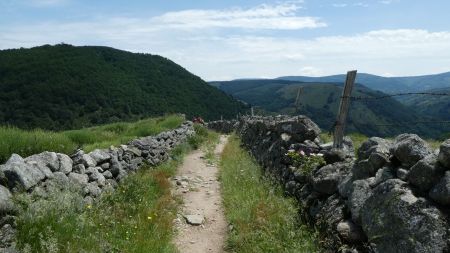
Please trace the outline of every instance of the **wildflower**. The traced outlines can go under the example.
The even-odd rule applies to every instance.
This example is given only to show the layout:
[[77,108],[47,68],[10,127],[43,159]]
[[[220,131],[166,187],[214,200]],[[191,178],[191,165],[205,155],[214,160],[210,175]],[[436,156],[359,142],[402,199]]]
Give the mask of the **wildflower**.
[[317,156],[321,157],[325,156],[321,153],[317,154]]
[[299,153],[300,155],[305,156],[305,152],[302,150],[300,150]]
[[147,219],[150,220],[153,218],[150,216],[148,216]]
[[87,205],[87,208],[90,209],[93,207],[91,205]]

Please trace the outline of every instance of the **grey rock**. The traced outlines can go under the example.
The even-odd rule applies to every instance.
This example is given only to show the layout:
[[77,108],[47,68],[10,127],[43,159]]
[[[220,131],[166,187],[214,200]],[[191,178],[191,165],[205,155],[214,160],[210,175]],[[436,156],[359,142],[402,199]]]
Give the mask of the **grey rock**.
[[11,158],[1,167],[1,169],[10,189],[14,188],[17,190],[28,190],[39,183],[40,181],[44,180],[46,176],[42,171],[31,165],[25,162],[23,158],[16,154],[13,154]]
[[25,162],[32,164],[30,163],[36,164],[40,168],[44,168],[44,167],[48,168],[52,172],[59,171],[60,165],[60,164],[57,153],[51,152],[46,151],[39,154],[33,155],[26,158],[25,157]]
[[110,171],[106,171],[102,173],[106,180],[107,179],[112,179],[113,177],[112,173]]
[[110,164],[108,163],[103,163],[103,165],[102,163],[100,167],[104,170],[108,170],[110,168]]
[[90,182],[85,188],[85,193],[95,198],[99,197],[102,191],[101,190],[97,184],[93,182]]
[[321,168],[317,171],[313,173],[312,178],[313,189],[320,193],[329,194],[329,195],[333,194],[338,190],[338,186],[341,181],[346,177],[349,172],[351,164],[346,163],[337,163],[333,164],[327,165]]
[[319,127],[313,121],[308,118],[304,116],[295,116],[297,117],[292,117],[281,119],[271,124],[275,123],[274,124],[273,129],[280,133],[285,133],[292,136],[292,141],[297,142],[302,142],[306,140],[310,140],[313,141],[321,132]]
[[73,167],[73,163],[72,159],[68,156],[64,154],[59,154],[58,152],[57,156],[59,161],[59,167],[58,171],[60,171],[66,174],[68,174],[71,172],[72,172]]
[[450,171],[446,171],[445,175],[438,183],[438,184],[433,187],[429,193],[430,198],[437,202],[438,203],[446,206],[450,206]]
[[115,188],[119,185],[118,184],[114,179],[107,179],[106,182],[106,186],[110,186],[114,188]]
[[104,186],[106,181],[105,177],[98,170],[102,168],[95,167],[93,168],[89,168],[86,170],[86,174],[87,174],[89,178],[89,182],[97,181],[95,182],[97,182],[99,186]]
[[[4,224],[0,229],[0,247],[3,248],[10,248],[7,250],[10,250],[15,238],[16,230],[9,224]],[[12,252],[14,251],[10,251],[8,252]]]
[[351,221],[349,220],[345,220],[347,221],[343,221],[338,224],[336,229],[339,234],[344,241],[351,243],[356,243],[361,242],[365,240],[365,236],[363,231],[362,228]]
[[409,168],[420,160],[433,153],[432,152],[428,144],[418,136],[414,134],[403,134],[396,137],[393,145],[391,149],[392,152],[397,159],[403,163],[401,164],[407,168]]
[[351,194],[353,182],[356,180],[353,176],[353,173],[350,173],[340,182],[338,186],[339,195],[346,199],[349,198],[350,194]]
[[89,157],[90,155],[96,163],[96,164],[100,164],[105,162],[111,159],[111,155],[107,152],[105,150],[95,149],[95,150],[89,153]]
[[370,186],[370,182],[367,180],[357,180],[353,182],[352,187],[350,193],[349,202],[348,204],[351,212],[352,220],[357,224],[361,224],[361,209],[365,204],[367,200],[372,194],[372,190]]
[[348,154],[345,150],[332,148],[331,150],[322,152],[324,156],[323,157],[327,164],[331,164],[344,161],[348,156]]
[[52,180],[51,181],[55,183],[59,188],[62,188],[67,187],[67,186],[70,182],[69,178],[67,177],[65,173],[61,172],[54,172],[53,174],[54,176]]
[[389,167],[384,167],[377,171],[377,172],[374,178],[373,182],[370,183],[371,188],[375,187],[383,182],[387,181],[387,180],[395,178],[393,169]]
[[184,215],[184,219],[185,218],[187,223],[194,226],[198,226],[203,224],[204,220],[204,216],[200,215]]
[[405,169],[401,168],[397,169],[397,170],[396,174],[398,178],[404,181],[407,181],[409,175],[409,171]]
[[354,176],[355,179],[366,179],[375,175],[377,171],[374,168],[372,164],[373,163],[370,163],[368,159],[364,159],[366,160],[358,160],[352,168],[352,172]]
[[72,173],[68,174],[70,175],[68,176],[71,182],[77,185],[83,186],[87,186],[89,179],[88,175],[84,174],[80,174],[72,172]]
[[120,163],[116,157],[112,157],[111,160],[111,166],[109,170],[115,178],[116,177],[119,175],[120,170],[124,169],[123,168],[122,164]]
[[407,187],[406,183],[398,179],[390,179],[376,187],[373,194],[366,201],[361,210],[362,226],[375,252],[397,252],[401,253],[418,252],[443,252],[447,245],[446,224],[443,214],[424,199],[415,197]]
[[[358,159],[362,160],[367,159],[369,159],[372,154],[374,154],[374,157],[372,159],[376,160],[376,156],[380,156],[382,158],[389,157],[389,151],[392,144],[390,141],[377,137],[371,137],[366,141],[362,143],[360,148],[358,150]],[[375,161],[372,161],[375,163],[372,165],[376,165]],[[384,166],[384,164],[379,167],[379,168],[383,166]]]
[[438,159],[440,163],[448,169],[450,169],[450,139],[448,139],[442,143],[440,147],[439,152]]
[[0,186],[0,215],[3,216],[3,215],[12,213],[15,211],[14,204],[12,200],[12,195],[10,191],[5,187],[1,185]]
[[84,164],[80,164],[73,166],[73,172],[81,174],[85,174],[86,172],[86,170]]
[[429,155],[415,164],[410,170],[408,177],[408,181],[422,192],[426,192],[432,188],[444,175],[444,171],[445,169],[441,166],[437,164],[437,157],[433,155]]
[[86,154],[82,153],[84,154],[79,153],[82,155],[78,155],[72,158],[75,165],[82,164],[86,167],[94,167],[96,166],[96,162],[95,161],[90,155]]
[[123,179],[127,177],[128,173],[125,170],[121,169],[120,168],[118,175],[115,177],[118,182],[122,181]]

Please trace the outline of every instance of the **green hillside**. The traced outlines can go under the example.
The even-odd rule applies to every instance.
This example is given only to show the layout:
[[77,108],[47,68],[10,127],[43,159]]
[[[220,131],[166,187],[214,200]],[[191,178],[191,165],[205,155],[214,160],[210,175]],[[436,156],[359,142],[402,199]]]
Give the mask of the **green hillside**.
[[146,54],[137,54],[104,47],[76,47],[69,45],[62,44],[53,46],[46,45],[29,49],[0,50],[0,124],[17,126],[21,128],[40,128],[56,130],[80,128],[88,126],[126,120],[132,120],[171,113],[185,113],[188,117],[200,115],[207,119],[231,118],[244,109],[244,105],[190,73],[180,66],[163,57]]
[[[406,105],[410,107],[411,109],[416,110],[431,117],[436,120],[446,121],[450,120],[450,96],[441,96],[419,95],[410,95],[412,96],[402,97],[401,102]],[[436,89],[427,91],[427,92],[434,93],[450,94],[450,88],[444,88],[442,89]]]
[[[334,124],[339,105],[340,98],[342,94],[342,84],[334,83],[310,83],[292,82],[281,80],[238,80],[240,81],[220,82],[216,82],[212,84],[239,99],[270,112],[293,114],[304,114],[311,118],[325,130],[330,130]],[[391,136],[405,132],[416,133],[426,137],[439,137],[446,132],[450,132],[450,129],[444,129],[434,126],[407,124],[404,123],[424,120],[426,117],[412,109],[391,98],[367,101],[352,101],[350,109],[347,132],[356,132],[371,136]],[[357,84],[352,93],[353,96],[370,97],[376,97],[386,95],[381,92],[372,90],[364,86]],[[295,101],[299,87],[303,87],[303,94],[301,97],[301,106],[298,112],[295,111]],[[394,124],[396,126],[381,126],[379,125]]]
[[[440,74],[419,76],[403,77],[385,77],[362,73],[357,74],[357,82],[362,84],[371,89],[378,90],[387,93],[410,92],[415,92],[441,88],[450,88],[450,72]],[[317,77],[295,76],[288,76],[277,78],[281,80],[308,82],[337,82],[342,83],[345,81],[346,75],[335,75],[333,76]]]

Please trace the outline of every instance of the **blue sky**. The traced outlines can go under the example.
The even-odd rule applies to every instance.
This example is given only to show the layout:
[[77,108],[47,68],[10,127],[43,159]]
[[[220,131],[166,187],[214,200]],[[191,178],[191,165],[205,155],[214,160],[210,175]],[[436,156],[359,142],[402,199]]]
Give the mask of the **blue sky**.
[[117,0],[0,0],[0,49],[27,47],[64,42],[76,45],[102,45],[135,52],[142,52],[162,55],[180,64],[195,74],[207,80],[224,80],[248,77],[275,77],[285,75],[310,75],[315,76],[344,73],[351,69],[387,76],[419,75],[450,71],[450,0],[314,0],[292,1],[253,0],[239,1],[198,0],[194,1],[178,0],[125,1]]

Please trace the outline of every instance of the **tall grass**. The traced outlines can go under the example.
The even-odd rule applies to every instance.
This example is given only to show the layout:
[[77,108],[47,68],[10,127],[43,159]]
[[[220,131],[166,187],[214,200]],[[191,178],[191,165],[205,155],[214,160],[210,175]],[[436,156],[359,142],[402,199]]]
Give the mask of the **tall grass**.
[[261,169],[254,160],[240,146],[240,142],[236,136],[232,136],[225,148],[222,155],[220,176],[222,183],[223,196],[226,218],[233,226],[227,242],[227,250],[231,252],[248,253],[281,252],[285,253],[290,252],[318,252],[317,242],[314,233],[301,224],[298,218],[298,209],[294,200],[283,196],[281,189],[262,177]]
[[38,130],[27,131],[12,127],[0,127],[0,163],[4,163],[9,158],[11,154],[16,153],[22,156],[27,156],[45,151],[51,151],[68,154],[79,148],[83,148],[88,152],[96,148],[106,148],[112,145],[117,145],[125,143],[133,139],[144,136],[154,135],[167,130],[173,129],[181,125],[184,119],[179,115],[172,115],[163,117],[147,119],[131,123],[116,123],[76,130],[57,132]]
[[173,230],[173,224],[180,201],[171,195],[171,185],[168,178],[175,175],[177,167],[182,163],[184,155],[194,148],[190,143],[195,143],[199,145],[208,140],[207,133],[203,127],[196,127],[198,134],[190,141],[180,145],[171,152],[171,160],[155,168],[145,167],[136,173],[126,178],[115,191],[103,193],[99,201],[91,206],[85,204],[77,189],[73,188],[62,192],[56,191],[47,198],[35,200],[27,195],[23,195],[18,198],[23,207],[17,218],[17,243],[22,252],[61,252],[76,253],[80,252],[99,253],[107,252],[142,253],[146,252],[159,253],[169,253],[176,252],[176,247],[172,244]]

